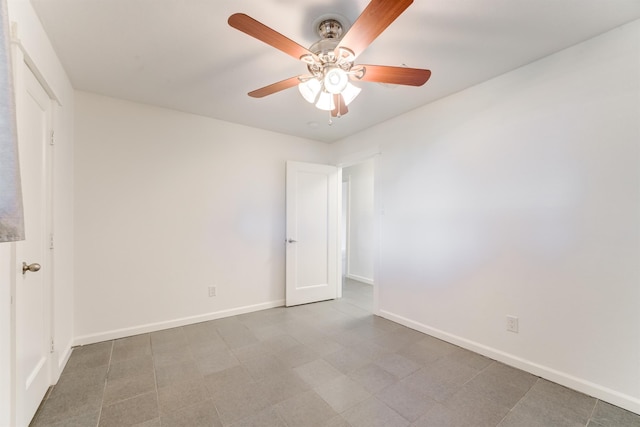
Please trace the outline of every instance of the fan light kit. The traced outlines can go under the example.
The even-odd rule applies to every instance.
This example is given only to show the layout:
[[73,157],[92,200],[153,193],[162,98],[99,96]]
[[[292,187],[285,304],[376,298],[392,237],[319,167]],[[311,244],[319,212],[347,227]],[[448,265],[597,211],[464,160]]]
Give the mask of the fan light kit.
[[372,0],[343,37],[343,24],[339,15],[326,15],[317,20],[315,24],[320,40],[307,49],[245,14],[239,13],[233,14],[228,20],[229,25],[305,63],[309,73],[284,80],[250,92],[249,96],[259,98],[296,86],[304,99],[321,110],[330,111],[331,117],[340,117],[348,112],[347,106],[357,97],[361,89],[350,82],[363,81],[414,86],[421,86],[430,78],[431,70],[377,65],[354,65],[355,59],[399,16],[412,4],[413,0]]

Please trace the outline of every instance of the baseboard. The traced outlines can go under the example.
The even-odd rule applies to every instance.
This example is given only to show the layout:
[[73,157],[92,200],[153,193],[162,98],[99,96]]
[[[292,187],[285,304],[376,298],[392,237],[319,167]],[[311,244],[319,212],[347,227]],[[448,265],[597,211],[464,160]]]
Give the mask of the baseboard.
[[285,300],[279,300],[247,306],[246,306],[199,315],[142,325],[75,337],[74,346],[86,345],[146,333],[208,321],[272,308],[284,306]]
[[73,350],[73,338],[72,338],[64,349],[64,353],[61,355],[63,356],[58,359],[58,372],[62,373],[63,370],[69,360],[70,357]]
[[349,273],[345,275],[346,278],[364,283],[366,284],[373,285],[374,283],[373,279],[365,278],[365,277],[352,274],[349,274]]
[[60,378],[60,376],[71,356],[73,349],[73,337],[63,349],[64,351],[61,356],[59,351],[57,349],[53,354],[53,364],[54,372],[51,373],[51,385],[56,384]]
[[379,310],[377,314],[382,317],[450,343],[482,355],[572,389],[620,407],[640,415],[640,399],[616,391],[608,388],[554,369],[513,355],[443,331],[414,321],[384,310]]

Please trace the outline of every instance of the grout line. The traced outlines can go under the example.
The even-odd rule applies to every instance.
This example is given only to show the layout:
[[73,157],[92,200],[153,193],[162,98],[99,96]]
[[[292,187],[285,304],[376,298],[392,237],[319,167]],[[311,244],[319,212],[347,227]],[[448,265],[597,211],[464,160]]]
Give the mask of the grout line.
[[[495,360],[491,359],[493,361],[487,365],[487,366],[480,370],[472,377],[461,385],[460,388],[461,389],[480,375],[484,372],[490,367],[494,364],[497,363]],[[449,355],[445,355],[444,358],[449,357]]]
[[497,425],[497,427],[501,427],[500,426],[503,422],[516,407],[524,400],[531,391],[535,385],[536,384],[540,381],[540,377],[539,376],[536,380],[526,392],[513,406],[502,419]]
[[159,405],[159,398],[157,382],[156,369],[155,361],[154,356],[155,353],[153,348],[151,336],[151,333],[148,333],[149,345],[149,346],[151,353],[151,362],[153,371],[154,381],[154,388],[156,400],[156,404],[158,411],[158,418],[160,419],[160,423],[162,423]]
[[105,375],[104,383],[101,402],[96,426],[97,427],[99,426],[102,415],[103,408],[104,404],[104,398],[106,393],[106,389],[108,381],[108,377],[110,372],[114,346],[114,342],[112,339],[111,344],[111,348],[109,356],[109,359],[107,367],[107,371]]
[[[592,409],[586,421],[585,427],[589,425],[589,423],[592,419],[599,401],[600,400],[596,398]],[[595,424],[595,421],[594,422]]]

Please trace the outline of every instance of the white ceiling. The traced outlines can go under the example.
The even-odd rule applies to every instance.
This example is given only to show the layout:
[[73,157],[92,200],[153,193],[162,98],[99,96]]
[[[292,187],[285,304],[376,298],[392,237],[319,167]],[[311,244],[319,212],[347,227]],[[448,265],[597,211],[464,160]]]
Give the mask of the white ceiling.
[[329,13],[340,13],[353,23],[367,5],[369,0],[31,0],[75,88],[81,90],[164,107],[306,138],[332,142],[388,119],[511,70],[592,37],[640,17],[640,0],[417,0],[358,57],[357,63],[429,68],[433,75],[426,85],[417,88],[360,82],[361,94],[350,106],[348,114],[328,125],[328,113],[317,109],[303,100],[295,87],[261,99],[249,98],[247,92],[290,77],[306,73],[306,66],[283,53],[228,26],[227,17],[236,12],[244,12],[307,48],[318,39],[310,24],[319,16]]

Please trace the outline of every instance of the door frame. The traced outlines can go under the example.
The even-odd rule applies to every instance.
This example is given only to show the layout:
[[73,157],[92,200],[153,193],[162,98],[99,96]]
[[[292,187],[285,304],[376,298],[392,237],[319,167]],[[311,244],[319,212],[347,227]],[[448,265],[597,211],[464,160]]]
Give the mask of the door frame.
[[[53,143],[45,144],[44,151],[43,173],[44,179],[43,187],[44,195],[42,203],[43,225],[43,264],[49,267],[46,271],[42,271],[45,290],[44,294],[46,307],[47,337],[52,346],[46,361],[47,382],[51,385],[57,381],[57,373],[54,364],[54,284],[52,247],[48,243],[48,236],[53,236]],[[51,108],[48,127],[52,138],[55,127],[55,106],[61,104],[48,82],[17,36],[15,28],[12,24],[11,33],[11,54],[13,70],[14,99],[16,100],[16,123],[19,130],[21,117],[21,107],[18,101],[18,94],[25,91],[25,72],[31,72],[49,98]],[[18,264],[23,261],[18,259],[18,246],[22,242],[12,242],[10,246],[10,300],[9,347],[10,385],[9,420],[12,426],[17,423],[17,396],[18,386],[17,379],[16,302],[16,288],[18,281],[19,268]],[[18,147],[20,142],[18,135]]]
[[338,291],[338,298],[342,298],[344,281],[349,271],[349,249],[350,244],[349,240],[350,226],[350,208],[351,186],[351,176],[348,176],[346,181],[343,173],[346,166],[340,166],[342,179],[342,184],[340,188],[341,193],[340,196],[341,209],[340,216],[341,250],[342,250],[342,240],[344,237],[345,250],[343,259],[342,251],[340,255],[340,278],[341,282]]
[[[374,149],[351,154],[339,160],[337,164],[341,171],[345,168],[356,165],[369,160],[373,160],[374,202],[374,233],[373,244],[374,248],[373,271],[373,307],[372,312],[376,315],[380,315],[379,275],[380,255],[381,230],[382,218],[384,214],[384,208],[377,191],[379,180],[380,160],[382,153],[378,147]],[[342,286],[339,287],[340,297],[342,296]],[[349,243],[347,240],[347,252],[349,249]],[[342,194],[340,194],[340,201],[342,201]],[[342,260],[340,260],[340,265],[342,268]],[[340,229],[344,226],[341,222]],[[342,274],[347,273],[341,271],[341,280]],[[340,186],[340,192],[342,192],[342,186]],[[339,219],[342,221],[342,214]]]

